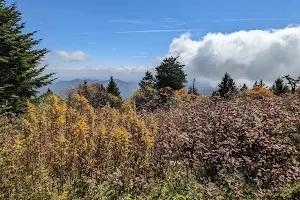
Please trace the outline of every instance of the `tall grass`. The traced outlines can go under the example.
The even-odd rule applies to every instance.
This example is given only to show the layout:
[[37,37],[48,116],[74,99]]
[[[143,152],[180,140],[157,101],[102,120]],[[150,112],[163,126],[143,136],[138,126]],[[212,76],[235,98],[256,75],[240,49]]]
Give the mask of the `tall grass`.
[[299,166],[300,130],[300,102],[296,96],[278,97],[263,95],[258,99],[257,93],[237,96],[230,100],[213,102],[206,98],[192,98],[181,95],[181,105],[164,112],[137,114],[134,102],[130,100],[124,102],[121,109],[115,109],[108,106],[95,110],[83,96],[75,95],[68,103],[53,94],[43,104],[35,105],[27,102],[28,111],[25,116],[16,118],[2,116],[0,123],[0,199],[7,199],[273,199],[293,199],[299,195],[299,182],[300,170]]

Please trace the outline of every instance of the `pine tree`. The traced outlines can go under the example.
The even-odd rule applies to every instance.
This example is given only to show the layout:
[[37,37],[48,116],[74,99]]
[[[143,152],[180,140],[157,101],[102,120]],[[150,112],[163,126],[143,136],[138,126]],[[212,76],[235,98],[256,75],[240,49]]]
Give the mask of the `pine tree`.
[[147,87],[154,87],[155,79],[151,72],[150,71],[146,71],[145,74],[145,75],[142,79],[140,83],[139,82],[140,89],[145,89]]
[[193,94],[197,96],[199,95],[198,90],[196,87],[195,83],[195,79],[193,79],[192,87],[191,85],[188,92],[189,94]]
[[180,64],[177,60],[178,57],[171,57],[173,56],[166,58],[162,61],[160,65],[156,67],[156,88],[160,89],[161,88],[169,87],[173,89],[174,90],[178,90],[184,87],[185,87],[185,83],[187,82],[186,77],[186,75],[183,70],[184,65]]
[[29,33],[23,33],[25,27],[25,23],[21,21],[22,15],[17,9],[16,3],[7,6],[4,0],[0,0],[0,78],[0,86],[4,92],[0,96],[0,104],[5,104],[6,101],[12,109],[10,111],[17,113],[24,112],[26,108],[25,105],[27,99],[35,98],[37,94],[37,89],[50,83],[54,80],[50,78],[54,75],[53,73],[42,75],[46,66],[39,67],[40,62],[44,56],[48,53],[48,49],[36,49],[36,47],[41,41],[33,38],[36,32],[36,31]]
[[113,76],[111,76],[108,84],[106,89],[108,93],[109,93],[120,98],[121,98],[119,89],[116,83],[113,78]]
[[228,73],[227,74],[227,71],[222,79],[221,83],[218,85],[219,89],[218,92],[220,93],[221,97],[223,97],[227,94],[233,93],[237,92],[237,88],[234,81]]
[[280,95],[288,92],[289,90],[288,86],[285,84],[284,83],[283,78],[282,80],[279,76],[279,78],[277,78],[271,88],[271,91],[276,95],[280,96]]
[[248,90],[248,88],[246,84],[244,83],[240,90],[241,91]]

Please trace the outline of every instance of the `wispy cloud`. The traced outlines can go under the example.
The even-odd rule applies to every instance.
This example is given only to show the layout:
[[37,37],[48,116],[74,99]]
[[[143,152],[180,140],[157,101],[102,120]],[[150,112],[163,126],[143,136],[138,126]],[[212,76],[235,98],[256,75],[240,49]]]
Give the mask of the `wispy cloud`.
[[200,20],[197,21],[201,22],[230,22],[247,21],[266,21],[283,20],[299,20],[300,18],[233,18],[231,19],[216,19]]
[[139,20],[125,19],[116,19],[110,20],[107,22],[116,23],[124,23],[141,24],[150,24],[163,23],[174,26],[180,26],[186,24],[186,22],[182,20],[177,19],[169,17],[164,17],[159,20],[153,21],[143,21]]
[[113,51],[117,51],[121,49],[116,48],[112,48]]
[[153,33],[170,32],[189,32],[200,31],[204,31],[207,29],[154,29],[150,30],[145,30],[129,31],[123,31],[117,32],[115,33],[121,34],[138,33]]
[[80,32],[76,34],[80,35],[87,35],[92,33],[90,32]]
[[88,43],[88,44],[93,45],[97,43],[91,41],[89,42]]
[[110,20],[107,22],[116,23],[125,23],[140,24],[149,24],[154,23],[156,22],[146,21],[133,20],[123,19],[112,19],[114,20]]
[[175,29],[177,27],[173,26],[163,26],[164,28]]
[[72,61],[83,61],[87,59],[88,59],[89,56],[85,53],[81,51],[72,52],[62,51],[56,51],[57,56],[58,55],[65,61],[71,62]]
[[147,58],[149,56],[145,55],[139,55],[135,56],[132,56],[132,58]]
[[162,17],[162,22],[174,24],[174,25],[179,26],[185,24],[185,21],[169,17],[164,17],[163,19]]

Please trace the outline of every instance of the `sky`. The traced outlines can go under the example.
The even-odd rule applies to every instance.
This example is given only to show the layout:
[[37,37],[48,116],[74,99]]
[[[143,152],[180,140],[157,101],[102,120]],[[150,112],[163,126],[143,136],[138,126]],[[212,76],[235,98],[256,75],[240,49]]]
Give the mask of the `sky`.
[[203,84],[214,85],[227,70],[239,82],[251,83],[257,79],[264,79],[269,83],[282,73],[282,77],[289,73],[300,77],[300,17],[300,0],[246,0],[184,0],[112,0],[108,1],[90,0],[17,0],[18,8],[23,14],[23,20],[27,22],[25,32],[40,30],[34,37],[43,39],[39,47],[46,47],[51,51],[41,64],[48,64],[47,72],[57,72],[58,80],[69,80],[75,78],[88,78],[106,80],[111,75],[126,81],[138,81],[147,69],[153,70],[165,56],[179,56],[180,61],[186,65],[188,80],[195,78]]

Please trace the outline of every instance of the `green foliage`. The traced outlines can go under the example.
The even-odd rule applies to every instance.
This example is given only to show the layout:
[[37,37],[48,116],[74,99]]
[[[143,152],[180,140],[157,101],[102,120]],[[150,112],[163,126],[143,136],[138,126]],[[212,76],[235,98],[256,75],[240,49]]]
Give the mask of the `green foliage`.
[[165,170],[164,175],[165,176],[163,181],[162,184],[157,187],[154,187],[151,192],[151,199],[163,200],[167,199],[178,200],[188,200],[199,199],[203,198],[203,194],[202,194],[200,186],[196,179],[196,177],[187,169],[184,167],[181,166],[177,167],[172,167]]
[[145,89],[147,87],[152,87],[152,88],[154,87],[155,79],[154,77],[150,71],[146,71],[145,74],[145,75],[142,79],[140,83],[139,82],[140,89]]
[[78,86],[78,89],[77,90],[79,95],[83,96],[88,99],[90,98],[90,94],[88,81],[85,79],[82,84],[81,82]]
[[284,85],[283,78],[282,80],[279,76],[275,81],[271,88],[270,88],[272,92],[276,95],[280,96],[280,95],[288,92],[289,90],[288,86],[285,83]]
[[195,83],[195,79],[193,79],[192,87],[191,85],[188,92],[188,94],[193,94],[197,96],[199,95],[198,90],[196,87]]
[[222,79],[221,83],[218,85],[219,89],[218,91],[222,98],[223,97],[224,97],[236,92],[237,92],[237,88],[234,81],[228,73],[225,73],[224,77]]
[[170,87],[174,90],[178,90],[184,87],[185,87],[185,83],[187,82],[186,77],[186,75],[183,70],[184,65],[180,64],[177,60],[178,56],[177,58],[171,56],[171,57],[166,58],[162,61],[160,65],[156,67],[156,88],[159,89],[166,87]]
[[137,109],[138,112],[151,112],[159,110],[167,110],[176,105],[177,101],[176,101],[174,92],[170,87],[162,88],[157,90],[151,87],[146,87],[145,89],[141,90],[138,91],[134,94],[133,99],[135,102]]
[[[82,82],[84,83],[79,84],[77,88],[74,89],[74,91],[65,91],[67,92],[73,94],[77,93],[80,95],[85,97],[94,108],[104,107],[105,106],[109,103],[111,107],[117,108],[121,108],[122,101],[120,97],[119,96],[115,96],[107,91],[105,87],[101,84],[96,83],[89,85],[87,81]],[[72,95],[71,97],[66,97],[70,100],[72,99]],[[66,96],[70,96],[70,94],[69,95]]]
[[41,40],[37,40],[33,38],[36,32],[36,31],[29,33],[22,33],[25,27],[25,23],[21,21],[22,15],[17,9],[16,3],[8,6],[5,5],[5,1],[1,1],[0,6],[0,70],[0,87],[2,88],[3,92],[0,97],[0,104],[8,104],[12,112],[19,113],[25,111],[25,106],[26,100],[35,97],[37,93],[37,89],[53,82],[50,78],[54,75],[53,73],[42,75],[43,72],[46,66],[42,67],[38,66],[43,57],[48,53],[48,49],[39,49],[33,48],[41,42]]
[[108,93],[109,93],[115,96],[120,98],[121,100],[120,92],[118,87],[116,83],[113,78],[113,76],[111,76],[108,84],[106,89]]

